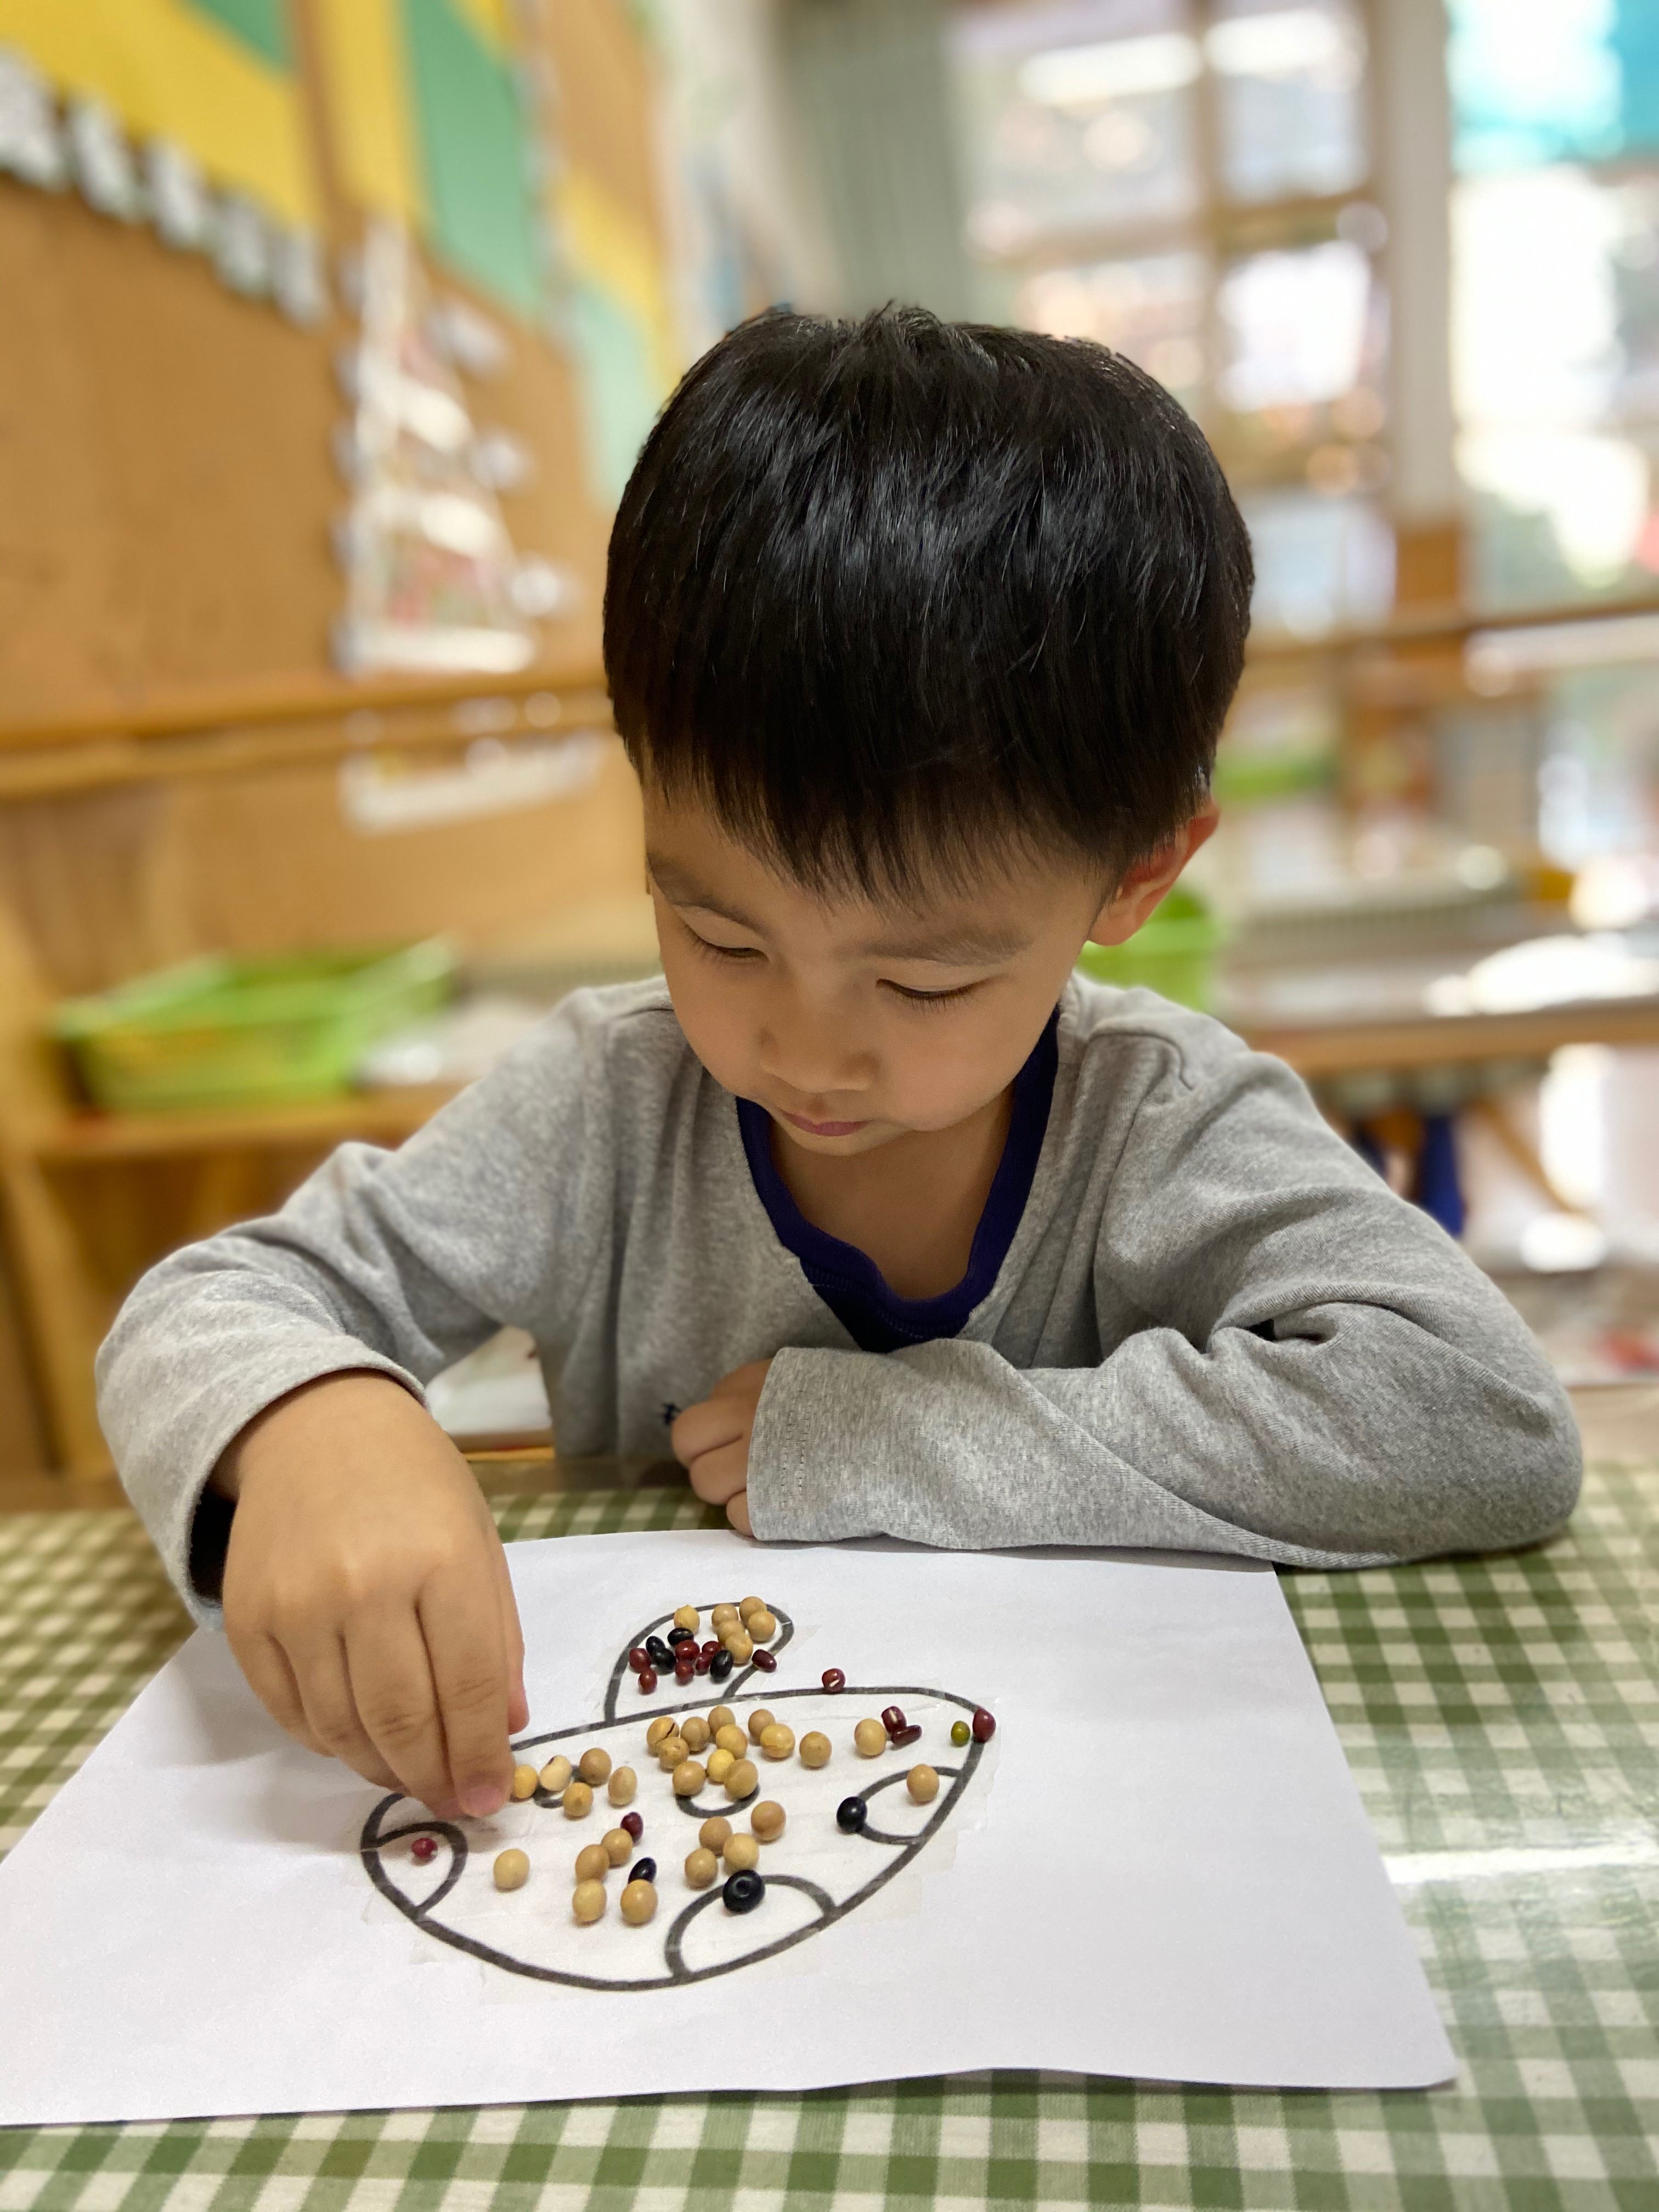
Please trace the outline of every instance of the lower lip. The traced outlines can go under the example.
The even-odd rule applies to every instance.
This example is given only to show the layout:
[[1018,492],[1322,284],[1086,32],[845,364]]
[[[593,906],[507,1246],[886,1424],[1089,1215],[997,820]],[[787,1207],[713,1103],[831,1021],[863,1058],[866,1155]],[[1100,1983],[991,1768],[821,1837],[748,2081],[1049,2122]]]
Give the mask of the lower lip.
[[794,1127],[804,1133],[823,1138],[840,1138],[855,1133],[869,1125],[866,1121],[816,1122],[792,1114],[785,1114],[783,1118]]

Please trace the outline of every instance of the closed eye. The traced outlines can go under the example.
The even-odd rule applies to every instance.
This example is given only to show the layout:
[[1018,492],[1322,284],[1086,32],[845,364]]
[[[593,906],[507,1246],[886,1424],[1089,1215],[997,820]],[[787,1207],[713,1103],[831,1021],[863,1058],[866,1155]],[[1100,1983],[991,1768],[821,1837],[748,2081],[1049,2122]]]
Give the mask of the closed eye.
[[917,990],[890,981],[884,981],[882,988],[892,993],[906,1003],[919,1008],[938,1008],[964,1000],[981,987],[976,983],[933,991]]
[[721,945],[707,939],[686,924],[683,924],[693,945],[704,954],[714,959],[723,962],[744,962],[763,959],[765,955],[759,948]]

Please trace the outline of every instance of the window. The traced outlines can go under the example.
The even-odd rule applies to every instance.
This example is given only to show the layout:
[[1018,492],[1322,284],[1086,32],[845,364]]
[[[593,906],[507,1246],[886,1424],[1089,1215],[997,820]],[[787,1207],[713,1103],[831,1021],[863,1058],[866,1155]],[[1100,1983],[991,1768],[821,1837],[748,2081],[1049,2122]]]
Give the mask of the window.
[[1365,194],[1370,161],[1365,21],[1354,0],[1036,0],[957,9],[950,45],[968,194],[968,236],[988,317],[1107,343],[1146,368],[1200,418],[1232,479],[1257,543],[1259,622],[1308,633],[1383,617],[1393,601],[1392,536],[1378,501],[1386,482],[1386,298],[1378,264],[1387,226]]

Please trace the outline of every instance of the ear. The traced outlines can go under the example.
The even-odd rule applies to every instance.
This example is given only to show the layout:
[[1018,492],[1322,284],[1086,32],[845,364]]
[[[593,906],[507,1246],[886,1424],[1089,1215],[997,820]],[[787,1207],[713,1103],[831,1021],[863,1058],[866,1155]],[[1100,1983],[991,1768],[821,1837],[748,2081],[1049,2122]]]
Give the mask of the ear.
[[1112,896],[1102,908],[1089,933],[1091,942],[1107,945],[1123,943],[1140,928],[1177,879],[1194,854],[1217,830],[1220,812],[1213,798],[1207,798],[1176,836],[1154,854],[1127,870]]

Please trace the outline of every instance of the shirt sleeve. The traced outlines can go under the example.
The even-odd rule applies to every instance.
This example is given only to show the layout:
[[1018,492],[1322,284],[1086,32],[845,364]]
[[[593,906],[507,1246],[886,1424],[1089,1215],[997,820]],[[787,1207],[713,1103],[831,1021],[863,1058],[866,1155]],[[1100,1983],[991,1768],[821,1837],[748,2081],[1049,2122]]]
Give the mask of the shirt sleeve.
[[798,1540],[882,1534],[943,1547],[1117,1546],[1203,1549],[1313,1566],[1355,1566],[1529,1543],[1559,1528],[1576,1503],[1581,1469],[1577,1432],[1565,1395],[1510,1303],[1431,1219],[1395,1196],[1323,1121],[1291,1071],[1231,1041],[1193,1076],[1172,1046],[1166,1073],[1146,1091],[1110,1175],[1093,1264],[1097,1311],[1133,1304],[1145,1319],[1091,1364],[1018,1370],[985,1341],[939,1340],[884,1356],[823,1349],[780,1352],[761,1398],[750,1451],[749,1508],[757,1537]]
[[124,1305],[97,1360],[100,1417],[125,1487],[194,1617],[216,1619],[214,1549],[222,1553],[229,1516],[198,1515],[204,1486],[224,1448],[264,1408],[301,1385],[336,1372],[383,1372],[421,1398],[424,1382],[509,1322],[556,1334],[561,1306],[573,1307],[604,1255],[611,1215],[611,1117],[602,1110],[603,1035],[571,1004],[394,1152],[357,1142],[341,1146],[278,1212],[176,1252],[143,1276]]

